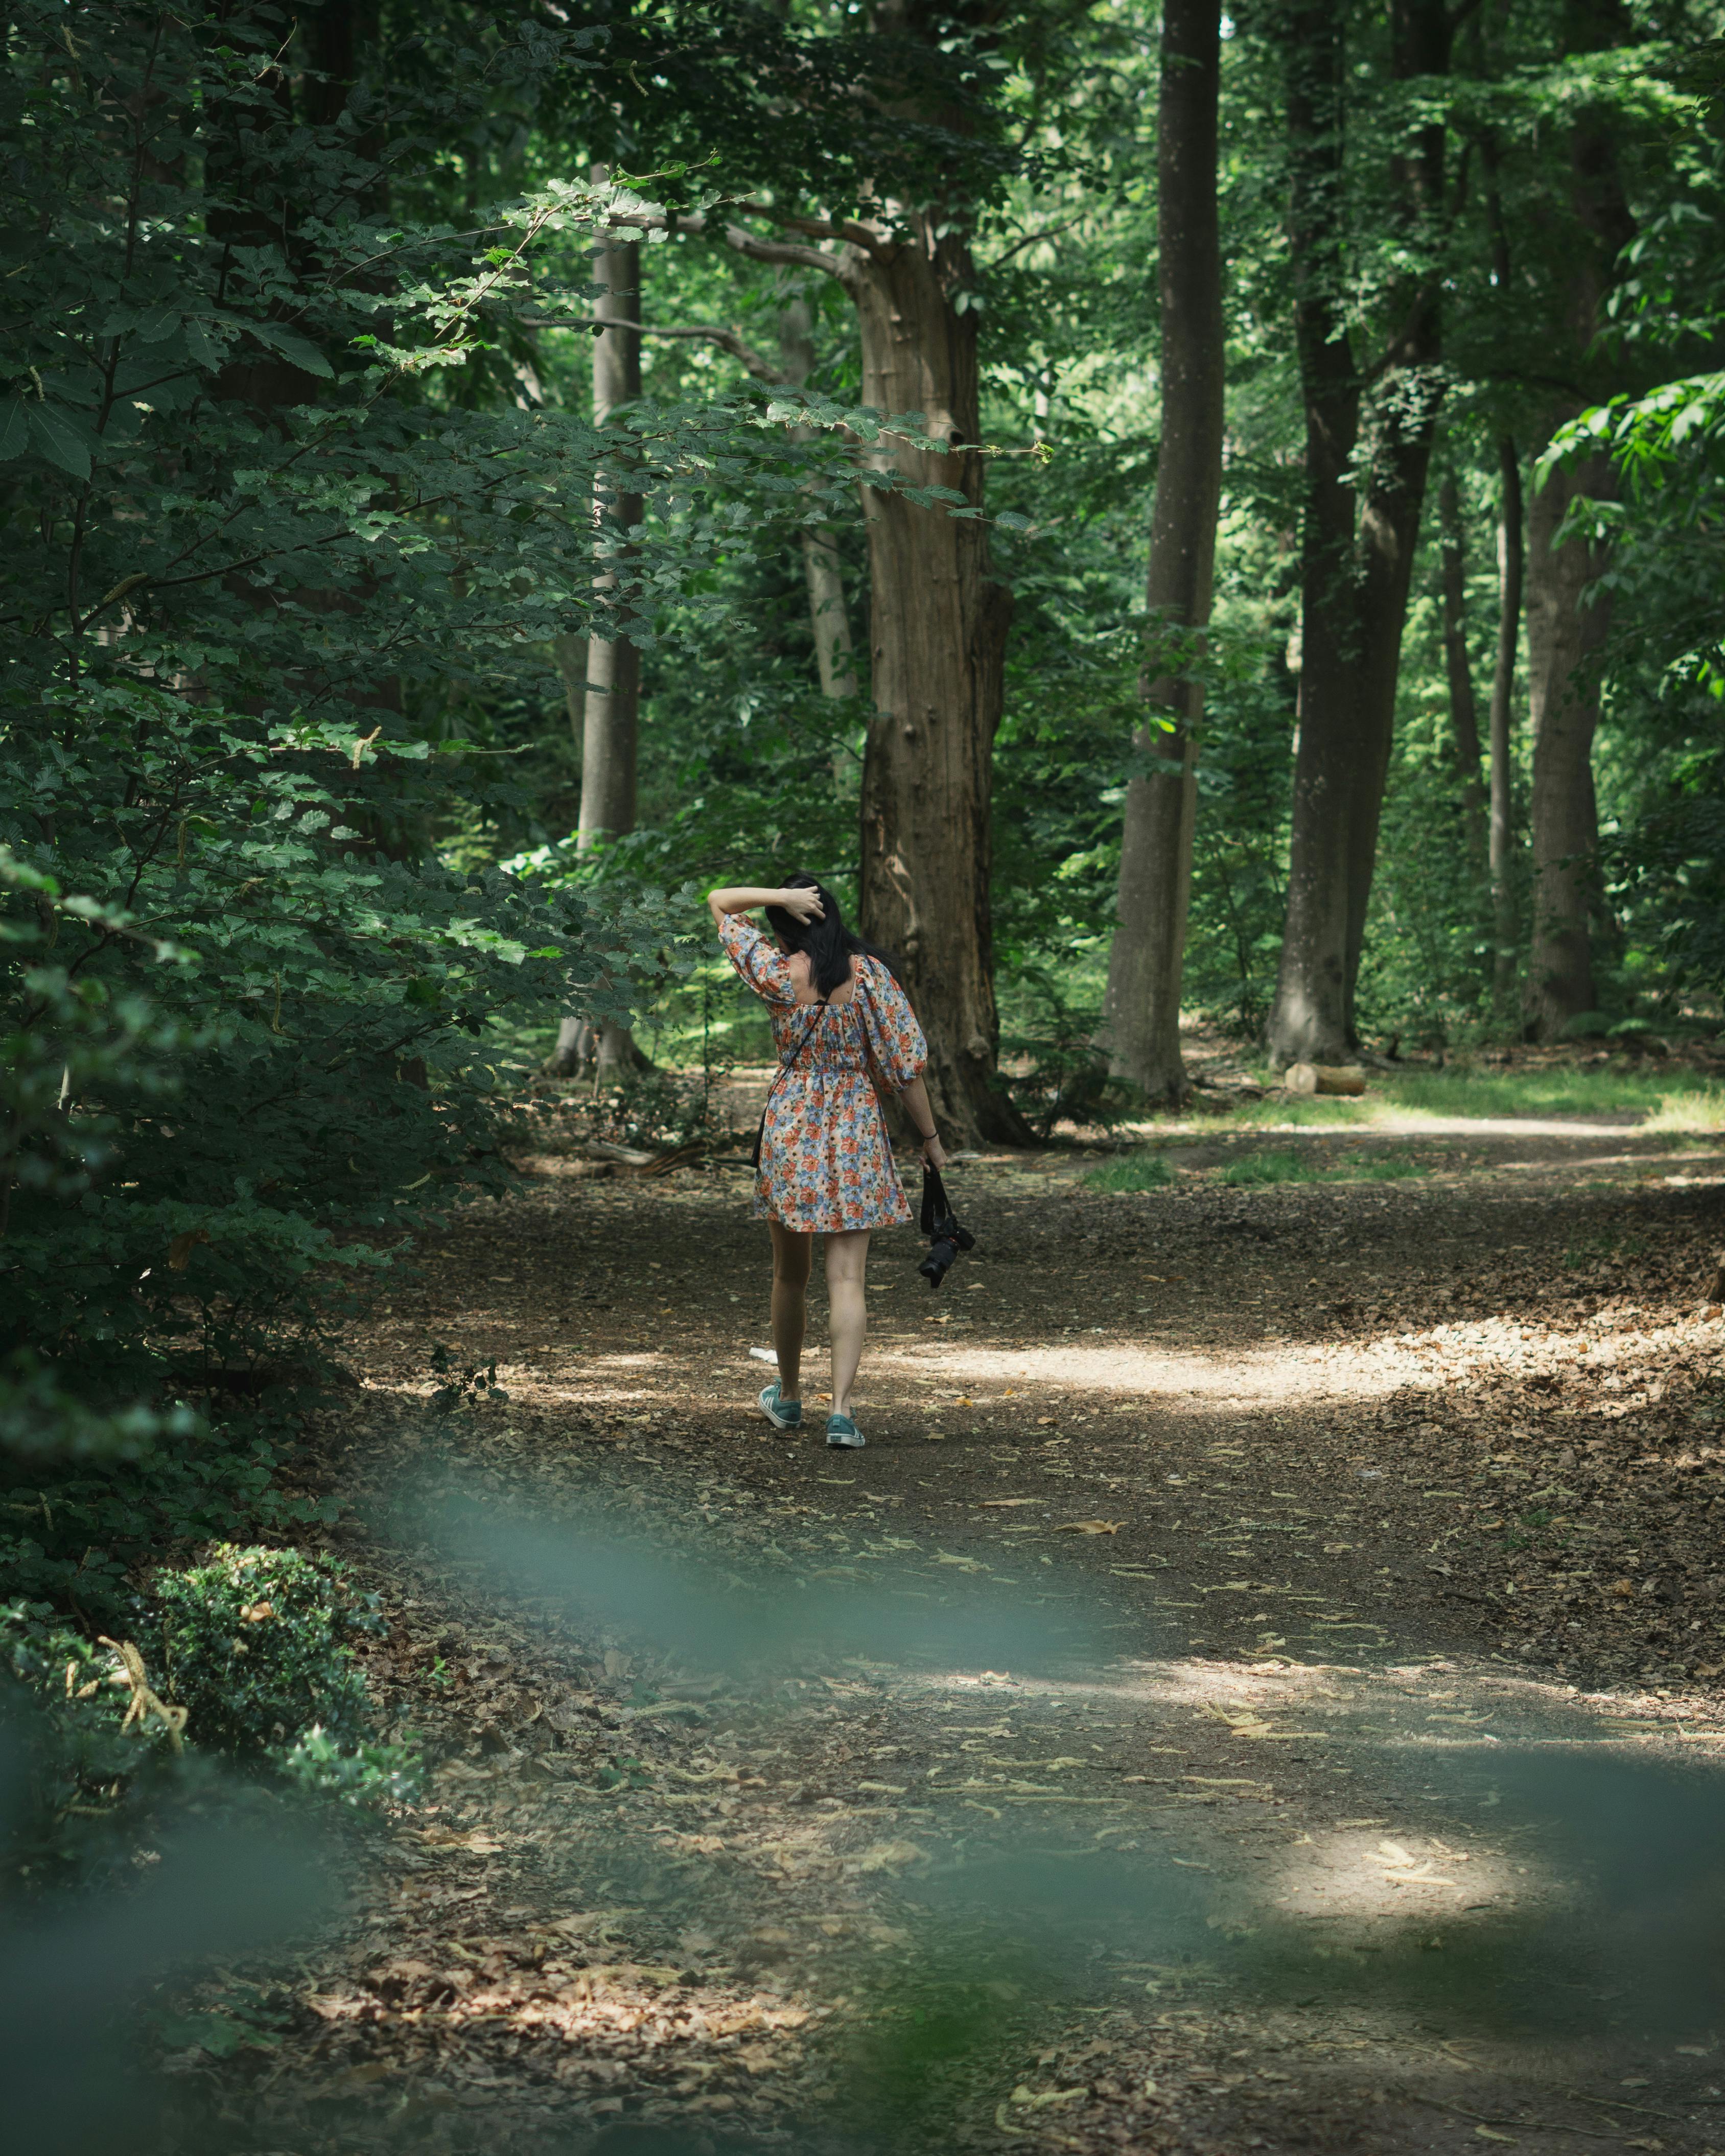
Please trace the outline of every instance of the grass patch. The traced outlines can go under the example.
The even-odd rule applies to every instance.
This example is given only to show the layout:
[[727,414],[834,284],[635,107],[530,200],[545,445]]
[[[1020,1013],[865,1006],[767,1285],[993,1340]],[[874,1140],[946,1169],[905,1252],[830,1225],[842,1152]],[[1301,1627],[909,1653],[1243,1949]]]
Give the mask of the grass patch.
[[1644,1065],[1589,1068],[1559,1065],[1522,1070],[1452,1069],[1439,1072],[1368,1073],[1368,1092],[1363,1097],[1285,1098],[1276,1095],[1236,1108],[1228,1119],[1236,1127],[1368,1129],[1396,1120],[1568,1118],[1586,1121],[1634,1115],[1649,1133],[1716,1134],[1725,1131],[1725,1088],[1716,1080],[1683,1070],[1661,1070]]
[[1659,1106],[1647,1115],[1643,1127],[1651,1132],[1671,1134],[1725,1134],[1725,1087],[1708,1081],[1702,1086],[1685,1091],[1667,1090]]
[[1346,1168],[1333,1171],[1332,1179],[1343,1180],[1392,1181],[1420,1177],[1432,1172],[1430,1167],[1406,1155],[1392,1155],[1374,1160],[1362,1160]]
[[1166,1188],[1175,1179],[1167,1158],[1160,1152],[1142,1151],[1127,1153],[1091,1172],[1086,1179],[1090,1187],[1105,1191],[1141,1192]]
[[[1224,1165],[1214,1178],[1227,1187],[1258,1187],[1288,1183],[1395,1181],[1425,1175],[1431,1171],[1406,1154],[1352,1159],[1338,1165],[1294,1150],[1251,1150]],[[1145,1192],[1167,1188],[1176,1180],[1173,1168],[1163,1152],[1147,1149],[1126,1154],[1091,1172],[1084,1179],[1090,1188],[1116,1192]]]
[[1286,1183],[1306,1182],[1320,1179],[1322,1173],[1316,1163],[1294,1152],[1263,1151],[1247,1153],[1241,1158],[1229,1163],[1220,1172],[1219,1181],[1230,1187],[1255,1186]]
[[1425,1175],[1430,1169],[1404,1154],[1351,1160],[1342,1165],[1329,1165],[1294,1151],[1251,1152],[1223,1168],[1219,1181],[1230,1187],[1320,1182],[1394,1181]]

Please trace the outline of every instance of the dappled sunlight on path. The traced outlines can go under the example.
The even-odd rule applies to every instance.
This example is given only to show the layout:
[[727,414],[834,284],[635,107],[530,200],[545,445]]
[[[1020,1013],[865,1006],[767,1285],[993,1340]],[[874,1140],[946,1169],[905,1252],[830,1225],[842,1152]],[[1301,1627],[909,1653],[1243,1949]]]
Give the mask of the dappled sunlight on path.
[[[1725,1665],[1725,1609],[1707,1587],[1725,1327],[1703,1297],[1707,1193],[1670,1176],[1676,1160],[1563,1125],[1563,1137],[1411,1182],[1228,1188],[1190,1168],[1159,1192],[1108,1199],[1059,1164],[968,1171],[978,1249],[938,1299],[911,1280],[912,1240],[881,1238],[860,1455],[772,1430],[752,1409],[766,1332],[762,1238],[731,1182],[555,1183],[464,1223],[365,1373],[372,1576],[390,1581],[392,1640],[373,1665],[438,1758],[431,1810],[413,1824],[390,1891],[305,1979],[349,2089],[377,2087],[370,2147],[391,2149],[426,2075],[485,2108],[492,2145],[556,2156],[637,2128],[676,2156],[786,2146],[847,2156],[1346,2149],[1407,2156],[1497,2138],[1541,2156],[1599,2137],[1697,2156],[1716,2139],[1725,1890],[1725,1725],[1707,1681]],[[429,1332],[505,1378],[508,1397],[435,1418],[421,1344]],[[827,1382],[818,1296],[804,1387]],[[257,2145],[302,2146],[292,2122]]]

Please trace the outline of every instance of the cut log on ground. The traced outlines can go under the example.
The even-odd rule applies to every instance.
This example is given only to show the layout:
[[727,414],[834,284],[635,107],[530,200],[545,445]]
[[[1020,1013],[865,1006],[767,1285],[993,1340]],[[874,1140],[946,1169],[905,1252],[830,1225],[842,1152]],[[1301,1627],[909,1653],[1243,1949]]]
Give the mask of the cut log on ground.
[[1361,1096],[1367,1091],[1365,1075],[1361,1066],[1322,1066],[1304,1062],[1290,1065],[1284,1075],[1284,1088],[1292,1095],[1308,1096],[1315,1095]]

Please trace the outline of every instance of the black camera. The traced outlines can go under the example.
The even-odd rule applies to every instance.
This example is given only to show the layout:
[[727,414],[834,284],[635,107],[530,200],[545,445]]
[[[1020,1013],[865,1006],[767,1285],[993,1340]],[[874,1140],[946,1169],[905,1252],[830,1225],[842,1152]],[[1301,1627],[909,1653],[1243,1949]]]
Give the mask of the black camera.
[[922,1276],[928,1279],[932,1291],[938,1287],[959,1254],[974,1249],[976,1237],[959,1223],[952,1209],[937,1172],[924,1168],[921,1231],[931,1238],[931,1248],[917,1269]]

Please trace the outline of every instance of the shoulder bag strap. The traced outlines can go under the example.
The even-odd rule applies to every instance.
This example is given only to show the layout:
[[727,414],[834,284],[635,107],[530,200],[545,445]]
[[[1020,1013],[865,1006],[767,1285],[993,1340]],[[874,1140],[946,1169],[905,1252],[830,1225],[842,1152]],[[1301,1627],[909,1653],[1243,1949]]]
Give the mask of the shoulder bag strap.
[[771,1085],[757,1127],[752,1153],[752,1165],[757,1169],[760,1165],[768,1111],[780,1084],[793,1068],[819,1024],[821,1013],[827,1007],[826,999],[823,998],[818,1001],[808,1025],[788,1060],[782,1063]]

